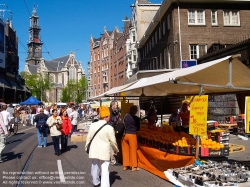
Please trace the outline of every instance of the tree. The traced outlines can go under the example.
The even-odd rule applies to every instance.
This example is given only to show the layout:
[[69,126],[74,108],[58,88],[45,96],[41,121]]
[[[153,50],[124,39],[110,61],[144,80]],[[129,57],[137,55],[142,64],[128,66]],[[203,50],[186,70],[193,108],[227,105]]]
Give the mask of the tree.
[[85,77],[82,77],[78,82],[78,86],[77,84],[78,90],[76,98],[76,103],[80,103],[83,101],[81,100],[86,100],[87,86],[87,81]]
[[59,99],[63,102],[68,102],[73,101],[71,102],[81,103],[82,100],[86,97],[87,81],[85,77],[83,77],[77,82],[76,82],[73,80],[69,80],[66,86],[63,88],[62,93],[62,97]]
[[38,99],[41,100],[46,100],[45,92],[46,90],[50,90],[50,88],[54,86],[54,82],[53,84],[46,75],[45,77],[42,73],[36,74],[30,74],[26,72],[21,72],[20,74],[23,79],[25,80],[25,84],[28,89],[31,90],[32,95]]

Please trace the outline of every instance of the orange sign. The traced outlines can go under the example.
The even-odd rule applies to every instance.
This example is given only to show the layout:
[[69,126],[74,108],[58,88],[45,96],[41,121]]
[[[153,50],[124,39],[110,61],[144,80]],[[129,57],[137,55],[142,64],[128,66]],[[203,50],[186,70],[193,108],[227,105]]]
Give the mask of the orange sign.
[[189,131],[190,134],[202,136],[207,136],[207,120],[208,102],[208,95],[203,95],[201,96],[195,96],[190,106],[190,110]]

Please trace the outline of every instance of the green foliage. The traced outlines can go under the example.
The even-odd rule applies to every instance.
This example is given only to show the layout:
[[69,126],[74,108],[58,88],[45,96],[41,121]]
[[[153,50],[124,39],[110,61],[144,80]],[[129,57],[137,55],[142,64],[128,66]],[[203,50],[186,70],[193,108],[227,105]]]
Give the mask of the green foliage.
[[66,86],[63,88],[62,93],[62,97],[60,98],[61,102],[70,102],[81,103],[83,99],[84,100],[86,96],[87,86],[87,81],[85,77],[83,77],[77,82],[76,82],[73,80],[69,80]]
[[29,74],[25,72],[21,72],[20,74],[23,79],[25,80],[25,84],[28,89],[31,90],[32,96],[33,96],[40,100],[46,101],[46,98],[45,91],[50,90],[51,86],[52,88],[54,84],[50,81],[48,77],[41,74]]

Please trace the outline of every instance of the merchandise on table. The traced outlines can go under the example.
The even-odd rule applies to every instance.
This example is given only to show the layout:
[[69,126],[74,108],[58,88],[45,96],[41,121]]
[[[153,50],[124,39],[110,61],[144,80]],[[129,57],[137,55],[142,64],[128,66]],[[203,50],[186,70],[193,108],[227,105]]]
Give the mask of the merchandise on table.
[[[142,145],[155,148],[165,152],[176,154],[187,155],[195,155],[196,151],[196,139],[191,136],[190,135],[183,132],[172,132],[172,127],[166,124],[166,128],[162,128],[162,131],[153,131],[149,129],[147,129],[141,128],[141,129],[137,134],[139,144]],[[229,154],[229,147],[224,145],[224,144],[213,140],[208,138],[201,138],[199,151],[199,155],[203,157],[216,156],[228,156]],[[167,132],[166,131],[168,128]]]
[[[232,186],[236,187],[239,186],[239,183],[246,183],[246,182],[250,183],[249,178],[250,175],[249,166],[242,165],[241,163],[237,162],[230,162],[224,161],[222,162],[208,161],[200,165],[197,165],[193,164],[189,166],[174,169],[170,169],[166,171],[166,174],[172,173],[175,179],[182,183],[183,185],[190,186],[205,186],[207,187]],[[174,179],[173,178],[171,182],[175,183]]]

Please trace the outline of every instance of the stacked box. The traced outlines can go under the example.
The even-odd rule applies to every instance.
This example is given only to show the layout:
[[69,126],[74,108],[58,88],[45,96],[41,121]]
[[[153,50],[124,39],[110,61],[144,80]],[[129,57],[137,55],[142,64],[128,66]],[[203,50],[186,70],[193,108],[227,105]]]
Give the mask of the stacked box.
[[186,147],[177,146],[176,152],[181,155],[190,155],[190,146]]
[[171,144],[169,144],[168,148],[168,152],[171,153],[178,154],[178,152],[177,147],[179,146],[175,146]]
[[245,134],[245,115],[243,114],[239,114],[241,115],[238,115],[237,122],[237,124],[238,128],[237,126],[237,132],[240,134]]

